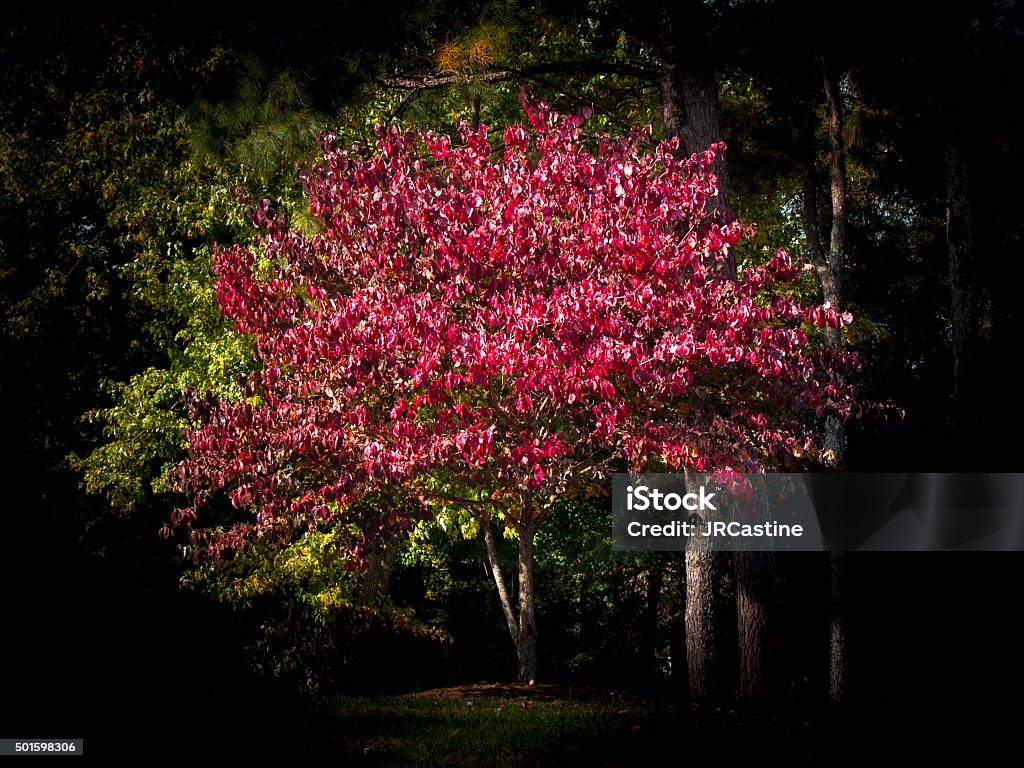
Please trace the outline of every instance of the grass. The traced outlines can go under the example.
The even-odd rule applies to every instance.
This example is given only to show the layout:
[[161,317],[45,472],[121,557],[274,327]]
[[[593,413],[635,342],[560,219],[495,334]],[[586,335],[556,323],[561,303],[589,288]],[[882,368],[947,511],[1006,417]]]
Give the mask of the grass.
[[721,706],[636,700],[607,694],[579,700],[484,694],[465,697],[418,695],[334,699],[321,713],[331,754],[340,757],[340,765],[376,766],[473,767],[604,766],[642,765],[661,761],[664,755],[678,752],[681,757],[709,756],[727,759],[778,754],[797,764],[814,762],[821,733],[818,723],[791,711],[780,712],[770,708],[740,710]]

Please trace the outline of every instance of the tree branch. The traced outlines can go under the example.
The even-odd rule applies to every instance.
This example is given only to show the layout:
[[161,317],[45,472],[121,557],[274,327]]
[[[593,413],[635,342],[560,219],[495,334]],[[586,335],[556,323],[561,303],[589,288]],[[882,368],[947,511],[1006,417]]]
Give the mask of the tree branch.
[[417,91],[470,83],[490,83],[521,79],[529,79],[536,76],[562,73],[596,75],[601,74],[614,74],[653,82],[656,76],[654,71],[638,66],[591,61],[572,61],[568,62],[555,62],[518,68],[511,68],[475,74],[458,74],[386,75],[378,77],[376,81],[379,85],[386,88]]

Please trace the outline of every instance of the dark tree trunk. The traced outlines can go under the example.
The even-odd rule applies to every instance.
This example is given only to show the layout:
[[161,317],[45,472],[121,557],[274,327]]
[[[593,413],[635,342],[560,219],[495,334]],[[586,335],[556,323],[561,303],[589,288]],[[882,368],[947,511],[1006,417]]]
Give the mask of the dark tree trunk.
[[518,592],[519,616],[516,647],[518,660],[518,675],[520,682],[532,684],[536,681],[537,667],[537,631],[535,611],[534,556],[534,541],[537,528],[536,523],[524,513],[524,521],[519,528],[519,588]]
[[831,595],[830,652],[829,692],[830,699],[835,702],[842,701],[846,695],[848,672],[845,593],[846,589],[846,552],[834,551],[830,553]]
[[[840,78],[827,61],[823,66],[823,82],[830,155],[831,222],[827,252],[819,234],[816,188],[813,172],[813,162],[809,163],[804,177],[804,226],[810,254],[815,265],[824,300],[838,311],[842,310],[842,279],[846,255],[847,197],[846,159]],[[847,671],[847,654],[844,609],[845,602],[846,552],[830,551],[831,609],[829,692],[835,702],[845,695]],[[845,462],[846,438],[844,426],[838,418],[826,417],[823,449],[826,462],[834,468],[842,468]],[[841,345],[840,329],[826,329],[826,341],[837,348]]]
[[[661,68],[657,82],[662,103],[666,137],[678,136],[680,140],[680,154],[689,155],[705,151],[712,145],[722,141],[717,84],[714,72],[699,64],[683,64],[668,57]],[[716,178],[718,194],[708,202],[708,210],[715,222],[722,224],[732,221],[728,166],[725,156],[720,153],[709,168]],[[730,250],[722,267],[723,274],[734,281],[737,275],[734,257]],[[672,55],[670,46],[667,56]]]
[[[831,228],[829,245],[827,278],[822,281],[823,290],[827,292],[825,300],[833,303],[838,312],[841,305],[842,278],[846,253],[846,231],[847,221],[846,208],[847,186],[846,161],[842,106],[839,78],[827,65],[824,69],[824,85],[831,164]],[[826,330],[828,341],[837,347],[840,343],[839,329],[830,328]]]
[[[681,152],[687,155],[707,150],[711,145],[722,140],[717,81],[712,70],[698,60],[683,61],[679,52],[686,49],[685,42],[676,37],[673,14],[667,11],[663,16],[661,44],[663,60],[657,83],[662,104],[666,138],[679,136]],[[710,550],[708,542],[700,537],[690,537],[685,555],[686,588],[685,593],[685,638],[687,678],[691,697],[716,696],[719,691],[719,676],[716,642],[716,594],[723,561],[721,553]],[[719,195],[711,203],[711,211],[720,223],[730,221],[728,172],[724,156],[719,156],[712,169],[718,178]],[[724,265],[725,276],[735,279],[735,265],[730,261]]]
[[391,578],[397,553],[399,547],[400,535],[392,534],[382,538],[373,545],[365,558],[368,567],[359,576],[357,591],[358,599],[362,602],[370,604],[377,603],[387,597],[390,591]]
[[[697,525],[696,533],[688,538],[685,556],[686,590],[685,624],[687,669],[689,688],[691,698],[715,697],[719,695],[721,677],[717,650],[718,638],[717,623],[718,601],[717,594],[723,563],[722,553],[712,550],[710,541],[703,534],[705,522],[696,512],[692,519]],[[694,480],[687,471],[686,476],[687,490],[692,492],[697,488]]]
[[[771,664],[774,647],[772,635],[772,616],[774,612],[776,572],[776,560],[774,551],[757,551],[750,549],[739,549],[731,552],[736,588],[737,650],[739,669],[739,696],[745,699],[761,699],[771,696]],[[759,509],[757,522],[766,523],[772,518],[765,499]],[[739,517],[738,511],[725,499],[722,511],[734,520]]]
[[978,269],[975,217],[972,202],[970,165],[963,137],[959,110],[951,108],[946,120],[946,135],[944,164],[946,193],[946,230],[950,280],[953,359],[954,365],[953,377],[956,427],[969,438],[976,419],[974,414],[984,395],[984,378],[991,375],[980,354],[991,334],[990,302],[983,289]]
[[470,96],[470,127],[474,132],[479,128],[481,112],[481,98],[477,93]]
[[[712,71],[698,64],[685,65],[677,61],[669,60],[662,65],[658,83],[662,104],[666,137],[679,136],[681,149],[687,155],[705,151],[712,145],[722,141],[717,79]],[[712,168],[718,179],[718,195],[711,203],[711,210],[719,221],[725,222],[731,218],[728,168],[725,158],[719,154]]]
[[739,692],[742,698],[763,698],[770,693],[770,659],[772,646],[769,619],[773,598],[776,567],[774,551],[736,551],[733,555],[737,592],[736,596],[737,608],[740,685]]
[[[838,312],[842,306],[842,277],[846,253],[846,198],[847,182],[841,94],[839,82],[834,72],[825,66],[824,79],[831,161],[832,224],[828,260],[828,280],[823,282],[823,289],[828,288],[829,294],[826,298]],[[845,624],[846,552],[832,551],[830,557],[832,616],[830,638],[830,699],[839,701],[845,696],[848,667]],[[825,456],[836,468],[844,465],[846,451],[845,427],[839,419],[831,416],[826,419],[825,442]],[[840,328],[827,330],[829,342],[837,347],[841,345]]]
[[[846,233],[847,219],[846,208],[847,186],[846,161],[842,106],[839,77],[826,65],[823,69],[831,164],[831,228],[826,269],[819,271],[825,301],[829,303],[839,312],[842,308],[842,280],[846,254]],[[826,460],[834,466],[841,467],[845,459],[845,432],[842,422],[838,418],[830,417],[826,419],[825,452]],[[841,345],[840,328],[825,328],[827,342],[837,348]]]
[[720,690],[717,649],[716,614],[717,602],[716,593],[721,571],[721,553],[709,549],[709,544],[703,537],[693,536],[688,543],[686,554],[686,608],[685,617],[687,669],[690,695],[694,698],[717,696]]

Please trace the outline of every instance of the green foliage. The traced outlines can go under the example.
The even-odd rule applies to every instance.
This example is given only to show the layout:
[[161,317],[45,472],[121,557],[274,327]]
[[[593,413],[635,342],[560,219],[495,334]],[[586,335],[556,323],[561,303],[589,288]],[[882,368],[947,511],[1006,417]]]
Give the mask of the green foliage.
[[[524,36],[529,41],[518,62],[524,66],[548,62],[589,62],[650,68],[654,72],[660,64],[660,55],[653,45],[627,32],[612,19],[616,12],[612,4],[593,2],[586,10],[554,3],[535,19],[531,19],[532,31]],[[574,111],[585,104],[593,108],[594,116],[587,126],[588,130],[618,135],[625,133],[633,126],[652,125],[657,136],[663,136],[662,115],[657,90],[652,82],[612,73],[590,74],[583,69],[579,72],[571,71],[539,78],[535,83],[538,93],[564,111]]]
[[254,179],[260,186],[288,188],[295,164],[309,159],[311,149],[328,125],[326,117],[313,109],[306,79],[298,72],[287,69],[271,74],[253,56],[236,56],[219,49],[214,51],[210,61],[215,61],[215,77],[226,70],[230,76],[232,93],[225,98],[220,95],[201,97],[190,109],[189,123],[192,127],[189,138],[193,156],[198,160],[240,170]]
[[[625,553],[612,550],[610,508],[603,499],[587,501],[559,500],[548,510],[536,539],[537,608],[545,676],[549,679],[579,679],[631,686],[665,682],[667,668],[657,669],[649,657],[667,658],[670,626],[668,620],[678,597],[672,591],[669,556],[659,553]],[[468,680],[497,676],[492,666],[481,666],[469,656],[481,656],[482,649],[494,647],[494,654],[503,653],[508,641],[485,550],[474,517],[457,505],[446,508],[436,520],[421,523],[402,549],[394,577],[396,601],[415,607],[417,614],[436,626],[444,626],[453,637],[449,664]],[[514,595],[518,549],[514,529],[496,525],[498,558]],[[655,625],[645,615],[649,583],[654,567],[665,570],[664,589],[657,589]]]
[[[560,500],[552,508],[537,536],[538,582],[544,585],[539,590],[538,613],[545,632],[540,636],[550,648],[544,648],[544,656],[561,676],[602,681],[609,684],[642,685],[661,681],[667,670],[656,671],[649,655],[666,656],[668,622],[653,626],[644,618],[649,581],[654,568],[663,568],[669,556],[663,553],[619,552],[612,549],[612,523],[610,506],[605,499],[587,501]],[[658,619],[668,610],[669,594],[657,589]]]
[[216,241],[244,241],[254,232],[237,192],[245,189],[255,198],[269,196],[277,199],[285,212],[301,211],[295,224],[308,230],[316,228],[294,182],[296,161],[311,158],[323,119],[304,110],[308,102],[300,82],[285,72],[268,80],[249,59],[238,62],[228,56],[214,56],[204,64],[205,78],[224,77],[224,70],[241,67],[233,100],[218,105],[202,100],[194,109],[166,106],[161,132],[135,147],[120,146],[133,163],[108,184],[108,226],[116,227],[119,245],[130,257],[118,270],[142,334],[131,342],[143,351],[149,365],[126,380],[107,379],[103,387],[113,404],[87,412],[86,420],[100,429],[103,438],[93,451],[70,457],[73,468],[82,473],[87,491],[107,495],[115,509],[126,511],[169,489],[166,473],[182,453],[181,429],[186,425],[181,393],[189,389],[228,398],[238,397],[234,379],[252,363],[249,341],[232,333],[217,309],[210,275],[211,245]]
[[80,443],[71,413],[96,404],[96,379],[119,375],[137,361],[126,340],[131,334],[119,268],[126,260],[122,201],[131,197],[144,179],[160,175],[174,153],[180,124],[174,107],[155,93],[178,77],[183,65],[181,51],[152,46],[147,37],[113,33],[98,50],[68,44],[79,39],[67,20],[46,30],[57,42],[34,39],[28,29],[15,28],[0,50],[0,293],[3,303],[3,340],[14,352],[10,363],[24,372],[10,396],[18,399],[26,416],[35,410],[33,435],[46,436],[41,447],[51,461]]
[[[477,599],[497,601],[486,574],[481,566],[486,556],[479,538],[466,536],[461,528],[455,529],[441,520],[421,523],[415,534],[401,549],[395,577],[399,582],[407,581],[406,588],[415,585],[415,590],[409,589],[403,596],[405,600],[418,606],[420,611],[435,623],[444,624],[454,605],[472,598],[471,602]],[[479,577],[467,582],[462,575],[468,570],[475,571]],[[465,519],[464,523],[475,526],[475,521]]]
[[257,670],[275,677],[294,680],[307,689],[343,684],[346,654],[352,655],[364,640],[379,641],[380,635],[395,635],[439,643],[446,639],[444,632],[417,619],[413,610],[395,606],[385,599],[369,605],[359,594],[361,572],[346,568],[346,555],[357,531],[341,529],[329,532],[309,532],[284,548],[256,547],[225,561],[205,563],[184,576],[183,583],[243,612],[251,629],[250,654]]
[[120,271],[144,335],[134,341],[153,363],[126,381],[107,380],[104,387],[114,404],[91,410],[86,417],[89,423],[101,426],[105,441],[86,456],[72,456],[72,465],[82,473],[88,491],[107,494],[114,508],[128,510],[168,487],[163,473],[184,449],[180,434],[185,423],[181,393],[186,390],[211,391],[223,397],[238,397],[233,378],[252,360],[247,340],[233,334],[220,316],[213,296],[209,240],[214,233],[246,229],[241,207],[227,182],[227,170],[198,167],[187,158],[148,186],[141,186],[122,200],[119,212],[126,226],[121,243],[135,255]]

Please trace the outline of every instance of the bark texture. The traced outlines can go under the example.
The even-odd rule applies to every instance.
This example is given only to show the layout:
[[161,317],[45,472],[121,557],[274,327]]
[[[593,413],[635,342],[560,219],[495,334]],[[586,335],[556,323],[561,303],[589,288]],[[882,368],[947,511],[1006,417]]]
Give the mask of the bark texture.
[[[666,137],[680,137],[680,151],[688,155],[703,151],[722,140],[717,81],[713,71],[696,57],[685,57],[682,52],[689,49],[676,37],[678,22],[670,11],[663,16],[662,64],[657,83],[661,99]],[[685,557],[686,587],[685,626],[686,666],[690,694],[692,698],[713,697],[720,693],[720,674],[717,650],[716,616],[718,607],[716,593],[723,565],[722,553],[711,551],[708,540],[696,535],[688,542]],[[712,169],[718,180],[718,196],[710,202],[710,210],[718,221],[724,223],[731,219],[727,165],[724,157],[719,155]],[[725,277],[736,279],[735,264],[730,261],[723,266]]]
[[[717,79],[713,72],[700,65],[694,64],[687,65],[679,61],[667,60],[662,66],[658,81],[662,105],[666,137],[679,136],[682,151],[687,155],[707,150],[711,145],[722,141]],[[711,203],[711,210],[720,221],[728,221],[731,215],[728,168],[724,157],[719,156],[712,167],[718,181],[718,195]]]
[[400,538],[398,534],[392,534],[383,537],[372,545],[364,557],[368,567],[359,576],[357,592],[359,601],[370,604],[378,603],[388,596]]
[[737,606],[740,694],[742,698],[764,698],[770,694],[770,662],[772,646],[769,620],[773,598],[776,567],[774,551],[737,551],[732,554],[737,588]]
[[685,622],[687,670],[690,695],[694,698],[713,697],[720,693],[717,647],[716,616],[717,601],[716,592],[721,570],[721,554],[710,550],[705,539],[695,536],[690,539],[686,553],[686,601]]
[[535,610],[534,557],[534,545],[536,526],[531,520],[520,525],[519,532],[519,588],[518,592],[519,608],[519,617],[516,648],[517,652],[519,681],[532,684],[536,681],[537,671],[537,630]]
[[535,683],[537,674],[537,630],[535,608],[534,555],[534,543],[539,524],[534,517],[518,525],[519,536],[517,565],[518,585],[515,605],[498,555],[494,531],[489,519],[485,519],[481,522],[486,548],[490,572],[495,583],[503,613],[517,655],[517,676],[520,682]]
[[830,699],[835,702],[841,701],[847,696],[848,664],[845,597],[846,589],[846,552],[832,551],[830,556],[831,594],[830,651],[829,690]]

